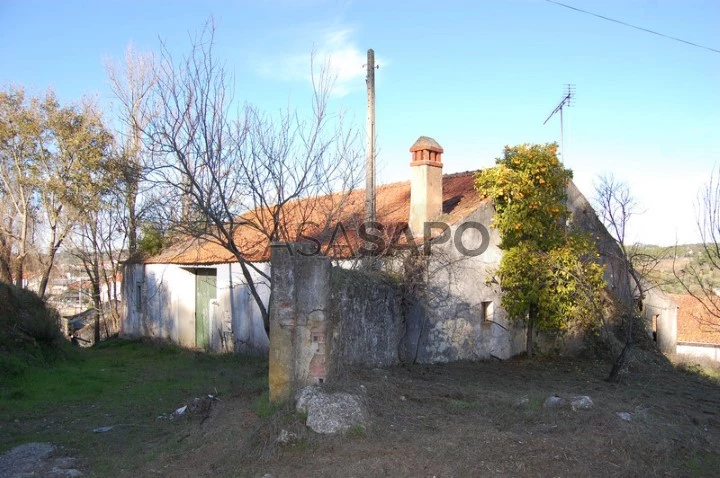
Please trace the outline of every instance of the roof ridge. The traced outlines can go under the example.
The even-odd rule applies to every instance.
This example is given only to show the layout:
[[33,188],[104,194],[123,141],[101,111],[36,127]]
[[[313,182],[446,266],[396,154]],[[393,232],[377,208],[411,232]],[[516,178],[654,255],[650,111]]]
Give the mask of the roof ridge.
[[[471,174],[475,174],[483,169],[477,169],[475,170],[468,170],[460,172],[450,173],[441,175],[444,178],[451,178],[458,177]],[[396,181],[388,183],[378,184],[377,188],[394,186],[408,183],[410,182],[409,178],[408,180]],[[357,188],[353,191],[364,191],[366,188]]]

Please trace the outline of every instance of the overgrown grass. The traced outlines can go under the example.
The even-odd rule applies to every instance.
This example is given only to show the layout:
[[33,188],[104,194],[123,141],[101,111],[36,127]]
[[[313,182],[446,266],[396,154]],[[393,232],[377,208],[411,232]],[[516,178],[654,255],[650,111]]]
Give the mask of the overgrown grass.
[[[173,406],[192,395],[205,394],[227,394],[238,379],[234,367],[250,360],[228,355],[213,356],[188,352],[172,346],[149,346],[138,341],[112,341],[94,349],[74,349],[62,360],[49,367],[29,367],[23,375],[8,380],[0,386],[0,419],[36,416],[58,408],[88,401],[118,410],[135,408],[138,403],[149,403]],[[263,377],[249,377],[249,382],[244,380],[244,385],[256,389],[262,386]],[[250,365],[262,366],[259,362]]]
[[670,358],[677,368],[686,372],[692,374],[720,383],[720,363],[712,360],[706,357],[697,357],[693,356],[676,354],[671,356]]
[[[22,374],[3,378],[0,384],[0,451],[21,443],[32,441],[50,441],[76,451],[82,456],[90,458],[92,470],[100,475],[105,473],[116,474],[118,464],[128,464],[132,468],[183,445],[173,438],[184,421],[158,419],[191,402],[196,397],[205,397],[209,394],[220,398],[239,395],[258,395],[267,388],[267,361],[263,359],[229,355],[209,355],[181,349],[172,345],[142,341],[112,340],[90,349],[71,349],[65,358],[49,366],[28,365]],[[93,433],[94,428],[114,425],[113,431],[103,434]]]
[[265,391],[252,402],[251,409],[261,418],[268,418],[272,417],[282,410],[288,407],[286,402],[271,402],[269,399],[269,395],[268,391]]

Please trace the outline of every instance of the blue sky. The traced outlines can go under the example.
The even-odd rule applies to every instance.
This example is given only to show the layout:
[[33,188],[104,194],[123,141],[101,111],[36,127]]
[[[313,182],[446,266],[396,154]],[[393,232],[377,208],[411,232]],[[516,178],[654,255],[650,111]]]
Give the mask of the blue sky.
[[[380,68],[377,72],[377,126],[381,183],[408,179],[409,147],[421,134],[434,137],[444,148],[445,173],[490,167],[505,145],[561,140],[558,118],[542,123],[561,98],[565,83],[576,84],[576,102],[565,114],[565,164],[574,170],[576,184],[590,198],[598,175],[609,173],[629,183],[644,213],[634,218],[629,239],[649,243],[668,244],[698,241],[694,206],[698,191],[720,163],[720,54],[595,18],[542,0],[516,0],[427,2],[286,0],[219,2],[143,1],[49,2],[0,0],[0,84],[21,84],[36,94],[51,86],[63,101],[73,101],[90,94],[105,106],[112,100],[103,62],[107,58],[121,58],[128,42],[142,50],[158,50],[161,38],[177,55],[187,51],[190,33],[198,31],[211,14],[217,24],[217,53],[236,74],[236,97],[272,112],[289,104],[303,109],[311,98],[308,77],[310,51],[331,57],[339,78],[334,106],[343,109],[365,127],[365,57],[367,48],[374,48]],[[720,50],[720,1],[643,0],[605,1],[567,0],[563,3]]]

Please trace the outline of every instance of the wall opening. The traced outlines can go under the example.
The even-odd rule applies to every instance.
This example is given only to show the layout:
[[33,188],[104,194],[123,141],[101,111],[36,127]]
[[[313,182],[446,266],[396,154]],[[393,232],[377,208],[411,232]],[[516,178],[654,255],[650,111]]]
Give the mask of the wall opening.
[[489,321],[493,321],[494,317],[493,316],[493,301],[483,301],[480,308],[481,316],[481,321],[485,322]]
[[653,341],[657,342],[657,323],[659,318],[659,314],[654,314],[652,320],[652,335]]

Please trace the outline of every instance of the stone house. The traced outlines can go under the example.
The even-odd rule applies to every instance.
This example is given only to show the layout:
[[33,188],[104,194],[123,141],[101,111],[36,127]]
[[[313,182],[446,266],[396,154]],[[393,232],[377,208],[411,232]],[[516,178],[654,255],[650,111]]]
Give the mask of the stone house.
[[[422,299],[403,304],[401,338],[406,359],[427,363],[494,358],[504,359],[525,351],[524,329],[509,320],[500,303],[501,290],[493,275],[501,257],[499,233],[490,226],[494,210],[491,200],[483,199],[474,186],[475,171],[443,175],[442,148],[432,138],[422,137],[411,147],[410,180],[377,187],[377,222],[381,224],[381,234],[375,237],[377,247],[383,251],[382,269],[401,276],[413,250],[410,246],[414,241],[423,244],[417,261],[422,261]],[[166,338],[185,346],[205,348],[211,350],[268,351],[269,342],[259,309],[255,304],[233,256],[219,245],[191,238],[141,262],[126,265],[124,286],[125,310],[123,333],[130,336],[149,335]],[[331,227],[303,231],[301,238],[314,244],[316,251],[332,258],[339,267],[350,268],[357,263],[358,252],[367,239],[360,226],[364,215],[364,191],[354,191],[345,198],[342,209],[336,211]],[[606,263],[606,278],[610,289],[618,300],[633,300],[626,272],[617,257],[617,247],[580,191],[571,182],[567,190],[572,224],[595,235],[602,262]],[[261,272],[269,273],[270,248],[267,240],[248,230],[239,240],[253,245],[247,257]],[[559,341],[545,337],[540,344],[548,347],[561,347],[571,352],[581,346],[579,341]],[[317,207],[309,217],[303,216],[303,223],[321,224],[328,215]],[[256,273],[259,294],[268,302],[270,294],[269,285]],[[335,203],[329,195],[320,199],[320,203]]]
[[642,314],[648,332],[660,351],[664,353],[672,354],[676,353],[676,347],[678,339],[679,316],[678,311],[679,311],[678,304],[674,295],[665,295],[658,287],[647,284],[643,303]]

